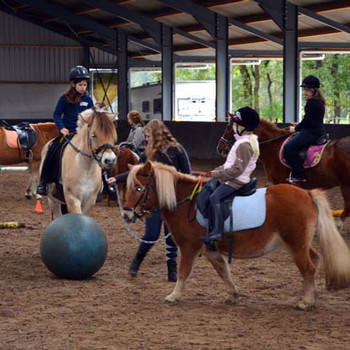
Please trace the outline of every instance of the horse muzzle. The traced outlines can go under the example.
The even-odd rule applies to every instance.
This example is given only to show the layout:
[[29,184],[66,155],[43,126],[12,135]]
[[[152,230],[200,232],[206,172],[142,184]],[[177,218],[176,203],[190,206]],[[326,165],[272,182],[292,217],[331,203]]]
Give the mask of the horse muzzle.
[[116,164],[117,160],[117,158],[113,152],[104,152],[104,153],[101,160],[101,164],[102,168],[108,170],[114,168]]
[[135,223],[139,217],[133,209],[129,208],[123,208],[123,212],[122,217],[127,223]]

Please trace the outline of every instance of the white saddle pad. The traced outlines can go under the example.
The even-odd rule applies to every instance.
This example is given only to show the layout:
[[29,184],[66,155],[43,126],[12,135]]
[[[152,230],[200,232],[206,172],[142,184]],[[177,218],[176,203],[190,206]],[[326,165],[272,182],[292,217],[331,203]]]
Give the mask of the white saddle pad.
[[[266,192],[266,188],[259,188],[253,195],[247,196],[240,196],[234,197],[232,205],[233,223],[233,231],[244,230],[254,228],[261,226],[265,222],[266,216],[266,201],[265,196]],[[203,217],[199,210],[196,210],[196,219],[201,226],[207,228],[208,220]],[[230,223],[230,216],[225,220],[224,227],[224,232],[231,232]]]

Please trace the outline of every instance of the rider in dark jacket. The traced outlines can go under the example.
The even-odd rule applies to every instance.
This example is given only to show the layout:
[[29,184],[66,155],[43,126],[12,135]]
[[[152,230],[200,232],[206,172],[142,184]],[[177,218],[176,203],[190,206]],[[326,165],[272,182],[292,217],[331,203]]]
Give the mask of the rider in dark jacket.
[[302,121],[298,124],[290,126],[290,131],[296,133],[285,146],[284,151],[284,156],[288,164],[291,166],[292,170],[288,179],[288,182],[292,183],[305,182],[307,181],[303,165],[303,159],[300,158],[299,153],[302,149],[310,146],[316,142],[325,132],[323,121],[325,110],[325,100],[320,91],[319,92],[320,82],[316,76],[308,75],[303,81],[301,87],[303,87],[306,101],[305,109],[305,115]]
[[[143,163],[147,160],[156,161],[165,164],[173,166],[179,171],[183,173],[191,173],[191,165],[186,151],[183,146],[179,144],[162,121],[155,119],[149,122],[145,127],[145,133],[147,146],[145,152],[141,155],[139,163]],[[129,275],[135,277],[144,258],[153,245],[143,241],[154,241],[159,238],[163,221],[159,210],[154,210],[151,217],[146,220],[146,224],[145,231],[138,249],[129,269]],[[168,281],[172,282],[176,282],[177,278],[177,247],[170,234],[166,241],[166,258],[168,270]],[[128,174],[127,172],[108,179],[109,184],[125,182]],[[167,226],[164,223],[164,230],[166,236],[169,232]]]
[[53,117],[56,125],[60,132],[60,133],[50,144],[45,158],[43,162],[40,177],[40,182],[37,188],[37,194],[42,195],[47,195],[47,184],[50,180],[49,177],[54,155],[60,147],[61,145],[62,136],[68,136],[68,135],[76,132],[78,115],[85,110],[93,107],[93,102],[91,98],[86,92],[90,77],[89,72],[84,66],[75,66],[70,73],[70,85],[67,91],[59,99],[56,106]]

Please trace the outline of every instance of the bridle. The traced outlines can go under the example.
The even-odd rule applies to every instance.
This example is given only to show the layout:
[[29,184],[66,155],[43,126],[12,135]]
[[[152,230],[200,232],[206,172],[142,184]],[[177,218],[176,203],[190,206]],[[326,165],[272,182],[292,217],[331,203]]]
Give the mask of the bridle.
[[[152,182],[152,174],[145,174],[139,173],[140,176],[148,177],[146,185],[142,191],[140,195],[133,208],[127,207],[123,207],[123,210],[128,211],[132,211],[134,217],[130,218],[126,215],[124,215],[123,219],[129,222],[134,222],[138,219],[142,220],[143,216],[151,213],[153,209],[145,210],[145,208],[151,189],[154,185]],[[203,179],[200,177],[193,190],[192,193],[176,203],[176,207],[185,203],[188,201],[191,203],[193,199],[202,189]],[[136,209],[140,204],[142,200],[139,213]],[[193,221],[189,217],[189,213],[187,214],[189,221]]]
[[108,149],[114,149],[114,146],[108,143],[102,145],[95,149],[92,148],[92,140],[91,142],[92,136],[91,138],[90,133],[88,130],[87,135],[87,141],[88,147],[91,151],[91,155],[81,150],[75,145],[73,143],[69,137],[64,136],[65,141],[78,153],[79,153],[88,158],[92,158],[97,161],[98,164],[100,165],[103,156],[98,154],[102,152],[102,154]]
[[[262,145],[277,141],[283,139],[284,139],[290,136],[290,134],[284,134],[270,139],[259,141],[259,145]],[[231,148],[234,143],[234,140],[231,140],[222,136],[221,137],[219,140],[220,143],[220,141]],[[228,126],[230,125],[232,128],[232,124],[231,122]]]
[[[148,178],[146,184],[137,200],[133,208],[127,207],[123,207],[123,210],[128,211],[132,211],[133,215],[132,219],[128,218],[125,214],[124,219],[131,222],[135,222],[138,218],[139,219],[141,220],[144,215],[149,214],[152,212],[152,208],[151,210],[145,210],[145,207],[147,202],[149,198],[151,187],[153,186],[152,181],[152,175],[150,174],[143,174],[141,173],[137,175],[143,176]],[[135,209],[139,206],[140,206],[140,210],[139,212]],[[141,186],[140,189],[141,191]]]

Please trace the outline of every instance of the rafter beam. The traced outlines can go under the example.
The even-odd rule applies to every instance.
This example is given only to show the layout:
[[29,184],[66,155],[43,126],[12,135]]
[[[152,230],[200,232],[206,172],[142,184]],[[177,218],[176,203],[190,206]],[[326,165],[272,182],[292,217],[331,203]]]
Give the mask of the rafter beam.
[[230,18],[228,19],[229,23],[242,29],[249,32],[254,34],[263,39],[267,40],[272,41],[280,45],[283,45],[283,41],[280,39],[270,34],[266,33],[247,25],[240,22],[234,19]]
[[337,30],[342,31],[348,33],[350,33],[350,27],[334,21],[324,16],[318,14],[305,8],[301,7],[298,8],[299,13],[300,13],[307,16],[317,20]]
[[216,34],[215,26],[216,22],[216,14],[212,11],[208,10],[208,9],[189,0],[159,0],[168,6],[177,10],[185,12],[193,16],[214,38]]
[[107,45],[102,42],[97,41],[86,37],[76,37],[71,31],[65,30],[59,27],[42,23],[31,16],[26,15],[22,12],[18,11],[13,11],[8,7],[0,4],[0,9],[5,12],[9,14],[31,23],[39,26],[45,29],[49,30],[80,43],[83,45],[87,45],[93,47],[95,47],[103,51],[107,52],[114,55],[116,51],[109,45]]
[[28,5],[35,9],[38,9],[43,12],[50,16],[58,16],[65,21],[67,21],[71,25],[77,25],[81,27],[89,29],[99,34],[103,37],[109,40],[114,47],[115,45],[115,37],[116,35],[115,30],[109,28],[103,25],[96,21],[87,18],[83,16],[79,16],[67,10],[63,7],[59,5],[51,3],[47,1],[41,0],[16,0],[17,2]]
[[85,3],[92,7],[97,8],[110,14],[112,14],[129,22],[135,23],[141,26],[144,30],[150,34],[159,45],[161,44],[161,25],[160,23],[145,15],[141,12],[120,6],[116,4],[106,0],[81,0]]

